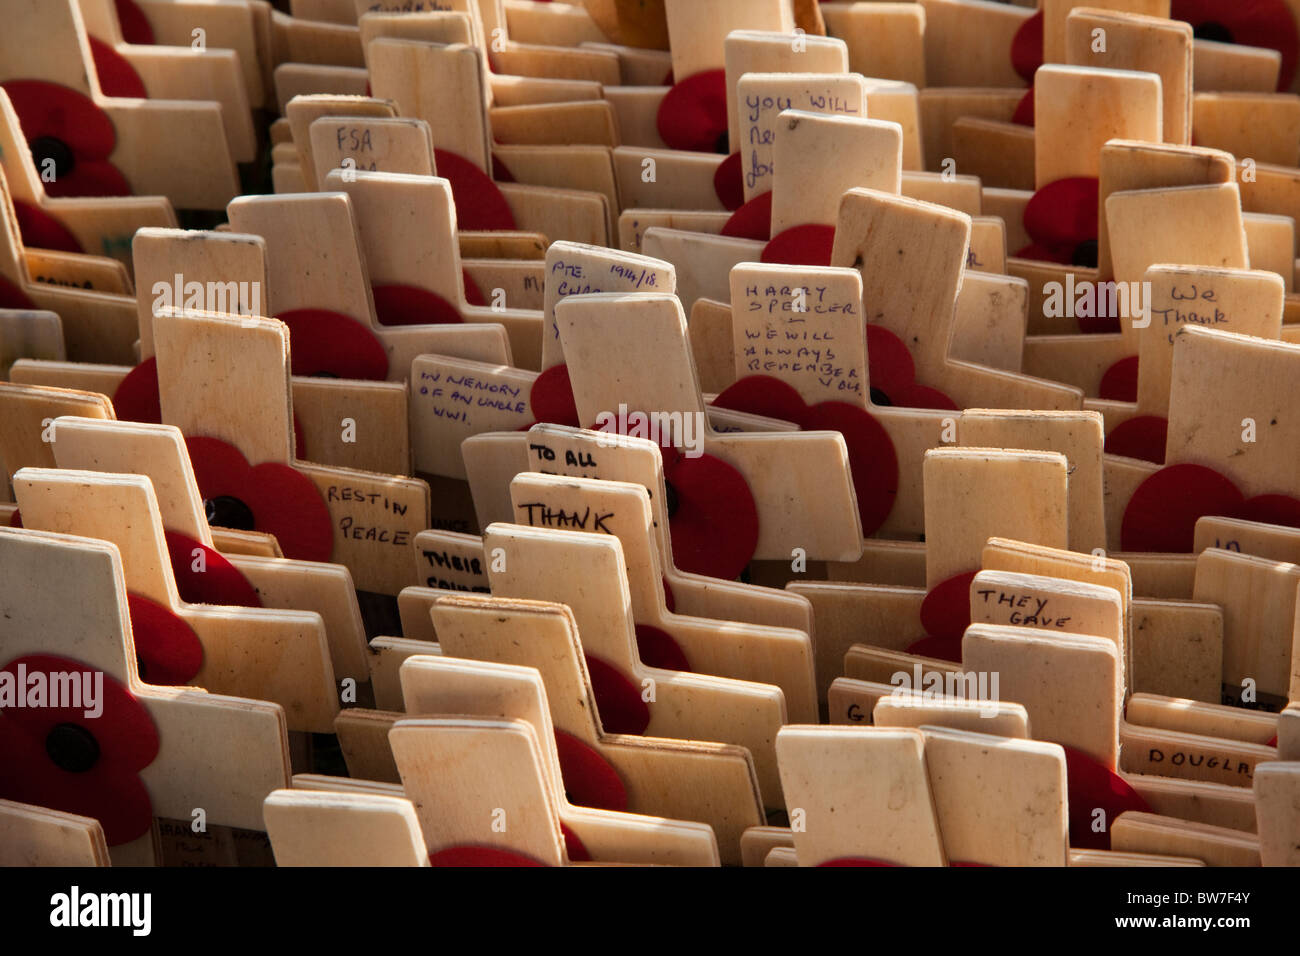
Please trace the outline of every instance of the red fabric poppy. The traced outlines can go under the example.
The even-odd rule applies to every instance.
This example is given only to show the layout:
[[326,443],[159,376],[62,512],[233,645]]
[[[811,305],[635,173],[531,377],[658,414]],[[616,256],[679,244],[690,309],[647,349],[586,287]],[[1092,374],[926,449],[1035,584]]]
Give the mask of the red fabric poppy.
[[87,96],[64,86],[39,80],[10,80],[0,84],[10,98],[38,170],[44,173],[46,160],[53,160],[55,175],[53,181],[44,183],[46,194],[55,197],[102,196],[131,196],[131,188],[124,176],[107,160],[116,147],[116,134],[111,121]]
[[948,410],[959,410],[957,404],[939,390],[915,382],[915,366],[910,351],[897,335],[883,326],[869,323],[866,327],[866,341],[868,357],[868,378],[871,385],[871,396],[873,404],[886,406]]
[[685,653],[670,634],[656,626],[637,623],[635,627],[638,655],[641,661],[648,666],[669,670],[684,672],[692,671]]
[[35,305],[21,288],[0,274],[0,308],[9,309],[34,309]]
[[109,97],[132,98],[144,99],[148,96],[144,83],[132,65],[110,45],[92,36],[89,41],[97,78],[102,93]]
[[581,426],[566,364],[559,364],[545,370],[538,375],[530,389],[529,404],[535,421],[523,429],[531,428],[532,424],[543,423],[563,425],[576,428]]
[[377,319],[381,325],[396,326],[460,324],[463,320],[458,308],[440,295],[425,289],[401,284],[373,286],[372,291]]
[[[180,532],[165,531],[165,537],[174,578],[181,598],[185,603],[247,607],[263,607],[257,591],[239,570],[217,551]],[[199,571],[194,566],[199,562],[198,555],[202,558]]]
[[803,224],[786,229],[767,242],[759,258],[764,263],[817,266],[830,266],[835,236],[835,227],[821,224]]
[[[1017,257],[1050,261],[1062,264],[1095,267],[1097,255],[1099,181],[1094,177],[1070,177],[1047,184],[1036,191],[1024,210],[1024,227],[1032,240],[1031,244],[1016,252]],[[1080,329],[1085,332],[1118,331],[1117,319],[1095,319],[1088,323],[1080,319]]]
[[151,25],[143,12],[133,0],[113,0],[123,38],[128,44],[151,45],[155,43],[155,38]]
[[1032,128],[1035,124],[1034,101],[1034,91],[1032,85],[1020,99],[1011,118],[1011,122]]
[[540,867],[546,865],[526,855],[505,849],[482,846],[455,846],[432,853],[428,856],[432,867]]
[[202,668],[203,648],[197,636],[187,623],[168,608],[140,595],[128,593],[128,604],[140,677],[147,683],[160,686],[181,686],[189,684]]
[[303,376],[323,375],[336,378],[381,381],[386,378],[388,370],[388,355],[383,345],[369,328],[348,316],[328,309],[304,308],[280,313],[275,317],[287,325],[290,333],[292,374]]
[[1021,24],[1013,38],[1011,48],[1011,59],[1014,70],[1025,80],[1032,82],[1038,67],[1042,65],[1044,57],[1044,17],[1042,11],[1038,10]]
[[560,826],[565,845],[566,853],[569,862],[587,862],[592,860],[589,852],[581,840],[571,828],[561,820]]
[[768,191],[753,198],[734,211],[722,228],[720,234],[727,237],[747,239],[766,242],[770,237],[771,222],[772,192]]
[[957,662],[962,660],[961,639],[971,622],[970,599],[970,588],[977,571],[968,571],[950,577],[929,590],[922,602],[919,617],[927,636],[909,645],[906,653]]
[[328,562],[333,554],[333,532],[329,511],[323,498],[309,478],[288,465],[270,461],[252,467],[237,448],[219,439],[186,436],[186,441],[198,485],[204,499],[232,498],[241,503],[252,516],[252,530],[268,532],[275,536],[285,556],[305,560]]
[[1197,38],[1277,50],[1282,56],[1277,90],[1281,93],[1289,90],[1295,75],[1300,36],[1294,16],[1285,0],[1233,0],[1229,4],[1219,0],[1172,0],[1170,17],[1190,23]]
[[733,211],[741,207],[744,201],[743,167],[740,152],[733,152],[718,167],[715,171],[713,182],[715,192],[725,209]]
[[465,301],[468,305],[482,307],[487,305],[488,301],[468,271],[462,268],[462,280],[464,297]]
[[673,84],[661,103],[657,114],[656,125],[661,138],[672,149],[700,152],[732,152],[726,145],[728,130],[726,72],[720,69],[702,71]]
[[743,475],[732,466],[712,455],[691,458],[672,448],[665,448],[663,454],[665,483],[669,497],[669,519],[674,565],[683,571],[732,580],[738,578],[752,558],[758,541],[758,512],[750,489]]
[[625,812],[628,806],[628,797],[626,787],[616,771],[599,752],[577,737],[557,728],[554,733],[564,786],[569,802],[577,806]]
[[[1139,357],[1135,355],[1119,359],[1108,368],[1101,378],[1098,394],[1101,399],[1131,403],[1137,402],[1138,388]],[[1084,320],[1080,319],[1081,326]]]
[[438,176],[449,181],[455,204],[458,230],[472,231],[513,230],[517,228],[509,204],[494,182],[478,166],[456,153],[435,148],[435,165]]
[[1167,419],[1160,416],[1137,416],[1126,421],[1112,429],[1105,439],[1105,453],[1134,458],[1160,464],[1164,464],[1168,425]]
[[19,199],[14,199],[13,204],[23,243],[26,248],[37,248],[76,254],[85,252],[80,243],[65,226],[38,206]]
[[848,448],[849,462],[864,536],[870,536],[882,525],[892,510],[898,489],[898,466],[896,453],[887,432],[867,410],[844,402],[826,401],[809,406],[794,388],[784,381],[765,375],[751,375],[741,379],[729,387],[714,400],[714,406],[795,422],[804,430],[833,430],[842,433]]
[[[1086,754],[1069,747],[1064,747],[1067,773],[1069,828],[1069,844],[1071,848],[1109,850],[1111,828],[1115,819],[1123,812],[1152,812],[1146,801],[1113,770]],[[1104,828],[1101,832],[1094,831],[1095,810],[1101,809]]]
[[1300,500],[1287,495],[1275,494],[1256,495],[1248,500],[1232,481],[1214,469],[1198,464],[1177,464],[1163,468],[1149,477],[1136,489],[1125,510],[1121,530],[1122,549],[1126,551],[1173,553],[1185,553],[1193,550],[1195,523],[1201,516],[1214,515],[1300,528]]
[[[84,708],[28,707],[0,709],[0,752],[6,755],[0,763],[0,797],[99,819],[109,845],[120,845],[146,834],[152,825],[153,813],[149,794],[137,774],[152,763],[159,750],[159,735],[150,715],[123,684],[104,673],[100,716],[87,719]],[[48,655],[32,655],[10,661],[3,669],[17,676],[22,664],[29,680],[36,672],[48,676],[55,673],[98,674],[93,668],[74,660]]]
[[602,729],[608,733],[643,734],[649,723],[650,717],[648,705],[642,698],[640,686],[634,684],[619,670],[599,657],[588,653],[584,655]]

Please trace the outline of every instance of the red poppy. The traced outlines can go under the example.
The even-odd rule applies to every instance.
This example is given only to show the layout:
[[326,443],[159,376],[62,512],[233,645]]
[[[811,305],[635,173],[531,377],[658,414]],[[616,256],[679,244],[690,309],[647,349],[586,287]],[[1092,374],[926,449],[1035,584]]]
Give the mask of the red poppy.
[[1129,419],[1112,429],[1105,438],[1105,453],[1164,464],[1168,425],[1167,419],[1161,416],[1143,415]]
[[649,709],[641,694],[641,688],[635,684],[617,668],[595,655],[585,652],[584,657],[589,674],[591,687],[602,729],[606,732],[640,735],[645,731],[650,719]]
[[868,377],[872,403],[879,406],[949,410],[959,410],[957,404],[941,391],[915,381],[915,366],[910,351],[897,335],[883,326],[869,323],[866,327],[866,339],[868,358]]
[[492,179],[476,165],[458,154],[445,150],[435,149],[435,165],[438,176],[449,181],[456,208],[457,228],[463,231],[513,230],[517,228],[509,204]]
[[0,84],[10,98],[38,170],[44,173],[49,162],[53,163],[54,179],[44,184],[48,195],[58,197],[131,195],[131,187],[123,175],[107,160],[116,147],[116,134],[111,120],[84,94],[57,84],[36,80],[11,80]]
[[663,449],[664,472],[674,565],[683,571],[727,579],[737,579],[752,558],[758,541],[758,512],[751,492],[743,475],[732,466],[713,456],[687,457],[673,447]]
[[773,196],[770,190],[753,198],[735,210],[721,229],[721,235],[736,238],[741,238],[765,242],[770,238],[771,220],[771,211]]
[[898,466],[896,453],[888,434],[875,418],[864,409],[846,402],[824,401],[810,406],[789,383],[766,375],[751,375],[741,379],[726,389],[714,401],[714,406],[790,421],[804,430],[832,430],[841,432],[848,448],[850,469],[858,503],[863,535],[870,536],[882,525],[892,510],[898,489]]
[[[467,845],[448,847],[429,855],[430,865],[436,867],[540,867],[546,865],[527,855],[503,848]],[[560,827],[568,862],[590,862],[591,857],[581,840],[564,821],[560,821]]]
[[[1099,181],[1094,177],[1070,177],[1047,184],[1036,191],[1024,210],[1024,227],[1033,242],[1015,253],[1017,257],[1041,260],[1083,267],[1095,267],[1097,263]],[[1083,332],[1113,332],[1119,330],[1117,318],[1099,317],[1091,319],[1080,318],[1079,325]]]
[[545,370],[538,375],[530,389],[529,404],[535,421],[520,430],[526,430],[534,424],[541,423],[564,425],[577,428],[581,426],[566,364],[559,364]]
[[1282,58],[1277,90],[1283,92],[1289,89],[1294,78],[1300,46],[1300,33],[1289,5],[1285,0],[1234,0],[1230,4],[1219,0],[1172,0],[1170,17],[1191,23],[1195,38],[1277,50]]
[[526,855],[505,849],[482,846],[455,846],[431,853],[429,859],[432,867],[540,867],[546,865]]
[[635,627],[638,655],[641,661],[648,666],[682,672],[692,671],[685,653],[669,633],[653,625],[637,623]]
[[289,465],[269,461],[252,467],[237,448],[219,439],[187,436],[186,441],[198,485],[208,510],[209,521],[215,525],[268,532],[275,535],[286,558],[328,562],[333,554],[333,532],[329,511],[320,493],[310,479]]
[[[109,845],[125,844],[149,832],[154,816],[150,796],[137,774],[153,762],[159,750],[159,734],[147,710],[134,698],[127,687],[103,673],[102,713],[96,718],[85,717],[85,708],[13,707],[0,710],[0,750],[6,757],[0,764],[0,797],[99,819]],[[29,687],[31,675],[44,674],[47,687],[53,674],[101,675],[81,662],[50,655],[32,655],[10,661],[3,669],[17,677],[21,666],[25,671]]]
[[197,636],[186,622],[166,607],[140,595],[128,594],[128,604],[140,678],[150,684],[162,686],[180,686],[189,684],[202,668],[203,648]]
[[[1115,819],[1123,812],[1151,812],[1151,808],[1142,797],[1113,770],[1086,754],[1069,747],[1064,747],[1066,761],[1069,823],[1069,844],[1071,848],[1109,850],[1111,828]],[[1101,822],[1105,825],[1099,832],[1094,829],[1098,809],[1102,810]]]
[[247,607],[263,607],[256,589],[235,566],[217,551],[182,533],[165,530],[165,537],[174,578],[181,598],[187,603]]
[[659,135],[671,149],[699,152],[719,152],[727,155],[731,153],[728,142],[727,91],[725,70],[715,69],[700,72],[674,83],[660,104],[656,122]]
[[1139,356],[1131,355],[1118,360],[1109,367],[1101,378],[1098,393],[1100,398],[1115,401],[1133,403],[1137,402],[1138,386]]
[[485,306],[489,303],[482,293],[477,284],[468,272],[462,267],[462,279],[465,302],[469,305],[474,306]]
[[977,571],[968,571],[950,577],[929,590],[922,602],[920,610],[920,623],[928,635],[907,647],[907,653],[958,662],[962,660],[961,639],[971,622],[970,599],[970,587]]
[[1026,81],[1032,82],[1038,67],[1043,64],[1044,54],[1044,17],[1042,11],[1038,10],[1021,24],[1013,38],[1010,52],[1013,69]]
[[303,308],[280,313],[275,317],[287,325],[290,333],[292,374],[302,376],[315,376],[378,381],[386,380],[388,370],[388,355],[383,345],[368,327],[348,316],[328,309]]
[[7,309],[34,309],[35,305],[21,288],[0,274],[0,308]]
[[155,43],[155,39],[151,25],[140,7],[132,0],[114,0],[121,33],[126,43],[138,45],[151,45]]
[[378,285],[372,288],[376,317],[381,325],[396,326],[460,324],[463,320],[458,308],[440,295],[422,288],[401,284]]
[[72,233],[60,222],[38,206],[19,199],[14,199],[13,204],[23,243],[26,248],[37,248],[77,254],[84,253],[82,246]]
[[830,266],[835,233],[834,226],[811,223],[789,227],[770,239],[773,193],[768,191],[753,198],[736,209],[721,230],[721,235],[766,242],[759,260],[766,263],[819,266]]
[[1125,510],[1121,530],[1121,542],[1123,551],[1185,553],[1193,550],[1195,523],[1202,516],[1212,515],[1249,520],[1300,529],[1300,500],[1284,494],[1263,494],[1247,499],[1232,481],[1214,469],[1198,464],[1178,464],[1165,467],[1150,476],[1136,489]]
[[144,83],[129,61],[108,44],[92,36],[89,41],[97,79],[102,93],[109,97],[144,99],[148,96]]
[[557,728],[554,733],[566,794],[570,803],[579,806],[626,812],[628,805],[628,796],[626,787],[616,771],[599,752],[577,737]]
[[744,202],[743,166],[740,152],[733,152],[715,170],[713,181],[715,193],[725,209],[734,211],[742,206]]

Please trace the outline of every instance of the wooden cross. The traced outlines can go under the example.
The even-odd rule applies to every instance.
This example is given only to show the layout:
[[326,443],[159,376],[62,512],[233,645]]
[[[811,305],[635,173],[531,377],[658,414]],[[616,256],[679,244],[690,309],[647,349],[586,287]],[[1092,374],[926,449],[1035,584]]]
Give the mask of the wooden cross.
[[915,364],[917,382],[939,389],[959,407],[975,406],[1077,409],[1083,396],[1075,388],[950,358],[949,351],[956,305],[965,274],[971,227],[969,215],[917,200],[854,188],[841,201],[831,265],[858,269],[863,275],[863,298],[866,323],[882,326],[905,344]]
[[[145,476],[62,470],[24,468],[14,475],[14,486],[26,527],[111,541],[120,551],[129,596],[141,602],[133,608],[133,621],[144,661],[163,664],[174,676],[163,677],[142,666],[141,678],[160,685],[183,681],[213,692],[280,703],[292,730],[329,733],[340,706],[322,620],[314,613],[184,603],[178,592],[151,482]],[[199,658],[197,662],[175,660],[191,642]],[[179,623],[180,636],[154,619],[158,615]]]
[[[9,584],[0,631],[0,654],[9,665],[35,655],[53,656],[45,670],[103,674],[103,688],[118,687],[104,726],[84,716],[59,733],[55,755],[66,764],[94,766],[109,759],[104,748],[87,749],[85,740],[100,732],[121,735],[114,752],[136,755],[99,771],[118,774],[129,797],[118,801],[79,787],[74,792],[56,781],[69,772],[38,744],[28,765],[9,749],[3,788],[7,799],[40,779],[53,780],[47,795],[67,810],[84,809],[101,819],[113,821],[105,829],[114,860],[120,864],[153,862],[153,842],[148,820],[158,817],[191,821],[201,809],[208,824],[261,829],[261,802],[270,791],[288,784],[289,764],[284,712],[277,704],[222,696],[185,688],[158,689],[141,682],[136,668],[122,564],[116,547],[108,542],[51,533],[7,529],[0,533],[0,565]],[[16,711],[6,710],[4,722],[13,727]]]
[[[288,466],[309,482],[309,487],[284,473],[283,502],[265,501],[253,514],[253,527],[273,527],[287,556],[335,561],[349,568],[358,589],[394,594],[409,581],[411,538],[428,524],[429,490],[418,480],[294,461],[288,381],[288,335],[284,324],[254,317],[233,318],[206,314],[158,312],[153,319],[163,420],[178,426],[185,435],[193,458],[195,438],[214,439],[236,450],[244,465],[232,458],[217,491],[206,487],[203,467],[195,467],[201,493],[245,497],[256,493],[254,470],[261,465]],[[287,546],[283,535],[290,529],[301,535],[295,548]]]
[[173,426],[64,417],[54,421],[58,441],[52,447],[59,468],[143,475],[150,480],[165,532],[178,533],[203,548],[217,547],[228,561],[255,589],[263,607],[316,612],[324,622],[334,675],[339,682],[350,679],[360,686],[370,683],[366,639],[351,575],[344,566],[265,556],[254,552],[256,543],[242,540],[246,532],[210,528],[204,512],[203,503],[181,432]]
[[[0,43],[0,58],[6,66],[0,79],[11,96],[31,97],[33,125],[26,132],[30,142],[39,142],[44,135],[59,139],[57,114],[46,111],[57,108],[51,97],[72,104],[84,123],[106,124],[112,128],[92,153],[76,157],[85,162],[108,162],[117,168],[127,191],[166,194],[178,207],[218,209],[238,193],[238,180],[222,117],[222,106],[218,102],[125,100],[104,95],[98,82],[86,29],[77,0],[55,0],[49,3],[24,2],[12,11],[13,17]],[[59,155],[37,155],[38,167],[48,158],[55,159],[56,175],[74,176],[75,168],[58,170],[69,147],[65,142]],[[34,125],[39,117],[42,123],[54,123],[52,134],[43,126]],[[22,81],[53,85],[58,88],[26,86]]]
[[[709,825],[631,813],[575,804],[566,793],[564,766],[542,676],[535,669],[479,660],[467,660],[450,657],[418,656],[402,664],[403,691],[409,715],[434,714],[464,714],[479,717],[523,720],[533,727],[542,751],[545,778],[552,789],[562,823],[593,861],[716,866],[719,861],[717,841]],[[481,604],[474,608],[477,614],[463,613],[467,627],[477,633],[483,625],[477,621],[488,608]],[[493,614],[506,610],[506,605],[498,605]]]
[[[75,361],[104,361],[128,363],[133,361],[134,301],[130,296],[120,294],[126,287],[109,285],[119,291],[108,292],[86,287],[87,275],[87,258],[83,256],[64,256],[62,261],[72,267],[64,272],[68,285],[37,281],[42,272],[33,272],[31,259],[23,244],[7,183],[0,181],[0,283],[6,305],[11,308],[38,309],[52,311],[60,316],[68,359]],[[89,260],[101,284],[106,274],[114,283],[123,269],[116,260]]]
[[[69,251],[79,250],[93,255],[111,257],[131,268],[131,237],[139,227],[175,227],[176,217],[170,201],[165,196],[150,196],[103,198],[56,197],[49,195],[21,129],[19,119],[7,94],[0,90],[0,166],[8,185],[14,205],[28,213],[50,217],[61,230],[55,230]],[[54,242],[52,234],[42,230],[33,246]]]
[[[602,725],[573,612],[557,604],[473,595],[444,595],[433,606],[433,619],[447,654],[502,665],[537,668],[555,729],[591,748],[613,769],[626,792],[626,809],[635,812],[706,823],[713,828],[724,864],[737,861],[740,833],[764,819],[752,757],[741,746],[612,733]],[[588,788],[583,768],[563,752],[561,759],[567,789]]]
[[[874,643],[889,651],[904,651],[926,633],[953,642],[966,620],[970,575],[980,567],[983,547],[990,536],[1006,534],[1054,547],[1063,547],[1067,536],[1067,463],[1060,453],[963,448],[937,448],[926,452],[924,467],[925,521],[925,588],[826,582],[791,582],[787,588],[812,600],[814,608],[819,696],[825,694],[832,680],[844,673],[851,677],[865,677],[853,662],[864,633],[872,635]],[[945,582],[952,595],[928,599],[933,609],[922,612],[928,594]],[[1042,506],[1029,511],[1017,504],[1031,498]],[[957,660],[955,648],[947,644],[949,657]],[[949,620],[939,606],[948,607],[954,616]]]
[[[717,741],[746,746],[752,752],[763,794],[775,806],[781,803],[772,744],[777,729],[785,720],[784,694],[775,686],[645,666],[638,653],[620,544],[608,535],[540,530],[508,525],[492,525],[483,537],[486,550],[503,549],[504,569],[489,572],[495,596],[562,601],[573,609],[589,666],[598,666],[602,682],[614,692],[599,698],[605,725],[658,735]],[[571,568],[571,577],[555,578],[556,567]]]

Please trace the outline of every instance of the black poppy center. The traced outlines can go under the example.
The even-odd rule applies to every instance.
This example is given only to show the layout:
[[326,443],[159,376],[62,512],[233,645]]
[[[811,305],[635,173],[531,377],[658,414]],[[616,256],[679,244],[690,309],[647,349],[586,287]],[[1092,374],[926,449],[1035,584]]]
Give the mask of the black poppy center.
[[94,735],[83,727],[74,723],[63,723],[54,727],[47,736],[45,743],[46,752],[56,765],[67,772],[80,773],[90,770],[98,761],[101,753],[99,745]]
[[714,146],[715,152],[725,156],[730,155],[731,151],[729,143],[729,130],[725,129],[719,133]]
[[1098,239],[1089,239],[1077,244],[1072,255],[1071,264],[1078,267],[1096,268],[1098,264]]
[[665,505],[669,519],[675,516],[680,504],[679,499],[674,487],[671,482],[665,482]]
[[1204,40],[1228,43],[1234,43],[1235,39],[1231,30],[1225,25],[1216,21],[1207,21],[1193,27],[1194,38]]
[[60,139],[50,136],[44,136],[33,140],[30,146],[37,169],[44,173],[47,161],[53,161],[55,179],[71,174],[76,165],[75,155],[70,147]]
[[892,399],[882,390],[875,387],[870,387],[870,394],[871,403],[876,406],[889,407],[893,405]]
[[237,497],[223,495],[205,499],[204,504],[206,517],[210,525],[244,531],[255,531],[255,518],[253,512],[246,503]]

